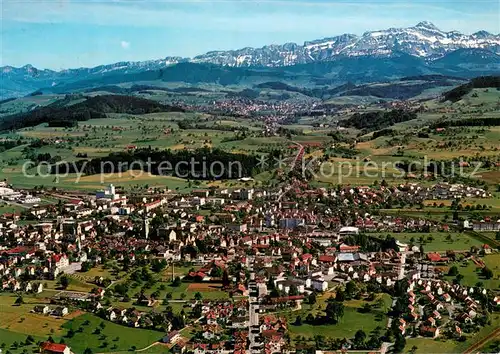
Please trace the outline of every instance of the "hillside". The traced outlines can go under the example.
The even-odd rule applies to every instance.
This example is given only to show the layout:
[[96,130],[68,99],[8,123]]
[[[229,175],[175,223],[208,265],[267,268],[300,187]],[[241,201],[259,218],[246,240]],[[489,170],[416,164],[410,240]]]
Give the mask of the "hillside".
[[468,83],[457,87],[447,92],[443,96],[443,101],[457,102],[463,97],[470,92],[475,88],[495,88],[500,89],[500,75],[495,76],[486,76],[478,77],[473,79]]
[[78,121],[84,121],[95,118],[105,118],[107,113],[117,113],[140,114],[159,112],[180,112],[184,110],[180,108],[164,105],[157,102],[141,98],[131,96],[109,95],[104,95],[87,98],[82,102],[68,105],[69,101],[67,98],[55,102],[49,106],[43,107],[24,113],[3,117],[0,121],[0,131],[18,129],[38,125],[44,123],[48,123],[53,126],[72,126]]

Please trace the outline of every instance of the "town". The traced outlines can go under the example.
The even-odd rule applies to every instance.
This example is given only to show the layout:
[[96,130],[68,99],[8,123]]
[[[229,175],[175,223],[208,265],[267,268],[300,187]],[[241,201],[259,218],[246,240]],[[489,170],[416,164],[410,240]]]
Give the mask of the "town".
[[[459,184],[438,183],[430,186],[407,182],[393,187],[380,182],[370,186],[318,188],[294,178],[288,186],[273,188],[221,188],[195,189],[189,194],[179,194],[172,190],[151,188],[140,195],[128,195],[112,184],[92,194],[50,189],[25,190],[14,188],[6,180],[0,190],[2,203],[22,206],[22,211],[0,215],[0,257],[2,329],[24,326],[28,331],[23,339],[1,347],[8,353],[38,342],[44,353],[93,353],[101,351],[140,351],[155,347],[159,352],[188,353],[322,353],[338,351],[397,352],[416,349],[431,340],[450,347],[470,342],[479,333],[498,326],[500,303],[499,252],[500,220],[494,217],[462,218],[457,211],[461,199],[474,198],[486,202],[495,197],[485,189]],[[448,210],[450,217],[437,219],[391,213],[391,205],[423,207]],[[47,337],[31,335],[30,327],[43,324]],[[480,202],[470,210],[488,210]]]

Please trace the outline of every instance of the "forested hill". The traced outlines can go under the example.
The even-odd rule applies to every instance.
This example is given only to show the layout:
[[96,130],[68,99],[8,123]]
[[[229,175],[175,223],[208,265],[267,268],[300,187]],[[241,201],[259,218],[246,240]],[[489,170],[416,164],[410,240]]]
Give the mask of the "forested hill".
[[348,119],[339,122],[340,125],[346,127],[353,127],[364,130],[369,131],[377,130],[389,127],[394,124],[407,121],[412,120],[417,118],[417,113],[413,111],[399,110],[391,110],[393,111],[360,113],[356,113]]
[[478,77],[473,79],[468,83],[457,87],[447,92],[443,96],[443,101],[448,101],[456,102],[460,100],[464,96],[470,92],[475,88],[495,88],[500,89],[500,75],[493,76],[486,76]]
[[87,97],[85,101],[70,105],[63,105],[59,102],[27,112],[4,117],[0,121],[0,131],[17,129],[34,126],[44,123],[48,123],[53,126],[71,126],[75,125],[77,121],[84,121],[95,118],[104,118],[109,113],[145,114],[159,112],[183,112],[183,108],[166,105],[150,100],[131,96],[115,95],[101,95],[103,96]]

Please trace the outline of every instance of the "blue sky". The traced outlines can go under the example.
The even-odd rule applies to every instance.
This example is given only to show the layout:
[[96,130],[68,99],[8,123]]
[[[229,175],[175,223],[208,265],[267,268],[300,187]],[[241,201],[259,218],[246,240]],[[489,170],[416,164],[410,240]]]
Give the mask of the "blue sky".
[[443,30],[458,30],[465,33],[472,33],[482,29],[495,33],[500,33],[500,6],[498,0],[429,0],[407,1],[390,0],[312,1],[286,0],[282,1],[234,0],[186,0],[180,1],[158,0],[0,0],[2,8],[0,65],[22,66],[29,63],[40,68],[60,69],[78,67],[89,67],[121,61],[157,59],[169,56],[191,57],[212,50],[236,49],[249,46],[256,47],[268,44],[297,43],[347,33],[361,34],[366,31],[414,25],[423,20],[431,21]]

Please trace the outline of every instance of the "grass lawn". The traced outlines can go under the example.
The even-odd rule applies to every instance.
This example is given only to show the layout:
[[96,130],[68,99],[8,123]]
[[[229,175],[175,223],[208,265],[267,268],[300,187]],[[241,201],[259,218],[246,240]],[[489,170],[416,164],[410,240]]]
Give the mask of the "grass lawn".
[[455,350],[457,343],[450,340],[443,340],[427,338],[408,338],[406,342],[405,352],[409,352],[414,346],[417,347],[416,353],[454,353],[457,351]]
[[[490,268],[493,272],[493,277],[490,279],[486,279],[482,276],[481,276],[479,268],[471,261],[468,261],[465,267],[462,262],[458,262],[454,264],[458,267],[458,272],[464,276],[461,282],[461,284],[469,286],[474,286],[478,282],[483,282],[485,289],[498,290],[500,287],[500,254],[493,254],[483,257],[482,259],[488,268]],[[454,277],[448,277],[450,281]],[[452,266],[450,263],[450,267]]]
[[[83,292],[90,292],[97,285],[90,284],[83,281],[79,279],[73,275],[68,275],[69,283],[68,287],[64,290],[68,291]],[[44,289],[51,290],[61,290],[57,280],[43,280]]]
[[19,213],[25,209],[19,206],[6,204],[2,202],[0,202],[0,215],[8,213]]
[[105,266],[100,265],[96,267],[92,268],[86,272],[77,272],[71,275],[73,278],[78,279],[83,282],[94,284],[95,287],[94,281],[96,277],[102,277],[105,279],[107,278],[113,281],[122,280],[128,273],[121,270],[121,267],[117,267],[118,271],[113,268],[114,263],[112,263],[107,267],[103,267]]
[[[425,241],[424,246],[424,250],[427,252],[436,252],[434,251],[443,252],[449,250],[469,250],[473,246],[481,247],[482,242],[463,233],[445,232],[433,232],[429,233],[371,233],[369,235],[384,237],[388,234],[394,237],[403,243],[410,244],[413,237],[415,245],[420,245],[419,238],[423,237]],[[433,237],[433,241],[428,241],[428,237]],[[445,240],[450,235],[452,240]]]
[[[107,352],[128,351],[133,345],[138,349],[146,347],[158,340],[165,334],[161,332],[128,327],[104,320],[91,314],[84,314],[67,322],[64,326],[65,330],[73,329],[76,333],[72,338],[64,337],[65,342],[71,347],[74,352],[81,353],[87,348],[91,348],[95,352]],[[99,335],[93,333],[99,326],[102,321],[105,326]],[[88,321],[88,325],[83,324]],[[83,331],[79,332],[80,327]],[[104,346],[105,342],[108,345]]]
[[[343,317],[338,324],[311,325],[303,323],[300,327],[292,324],[299,314],[304,322],[308,313],[313,313],[313,315],[324,312],[328,295],[317,299],[317,304],[314,305],[312,310],[309,305],[305,305],[301,311],[287,313],[288,322],[290,323],[289,330],[292,338],[296,338],[300,336],[312,338],[316,335],[322,335],[328,338],[352,338],[356,332],[360,329],[368,333],[378,327],[385,328],[386,324],[386,316],[385,314],[390,307],[392,302],[390,296],[384,294],[380,295],[384,302],[384,307],[380,309],[374,309],[368,313],[362,313],[357,310],[367,302],[362,300],[352,300],[344,302],[345,308]],[[376,303],[376,300],[370,303],[372,304]]]
[[[230,295],[226,292],[221,290],[215,289],[210,289],[210,291],[204,291],[204,289],[200,289],[194,290],[193,288],[189,289],[190,283],[181,283],[180,287],[175,287],[171,286],[171,282],[158,282],[154,287],[145,291],[145,295],[150,295],[157,290],[161,293],[159,299],[161,300],[165,299],[166,295],[171,292],[173,300],[178,300],[182,299],[182,294],[186,295],[183,300],[189,300],[194,299],[196,293],[199,292],[201,293],[204,299],[228,299]],[[129,296],[132,297],[138,292],[140,291],[141,287],[139,286],[135,288],[130,288],[129,292]],[[164,290],[160,290],[163,284],[165,288]]]
[[352,338],[358,329],[363,329],[367,334],[379,326],[383,328],[385,327],[385,321],[377,321],[375,318],[375,314],[371,313],[365,314],[359,313],[356,308],[352,307],[346,306],[344,312],[344,316],[338,324],[332,325],[328,324],[322,325],[314,325],[304,324],[300,326],[290,325],[289,329],[292,339],[301,336],[312,338],[316,335],[322,335],[331,338]]

